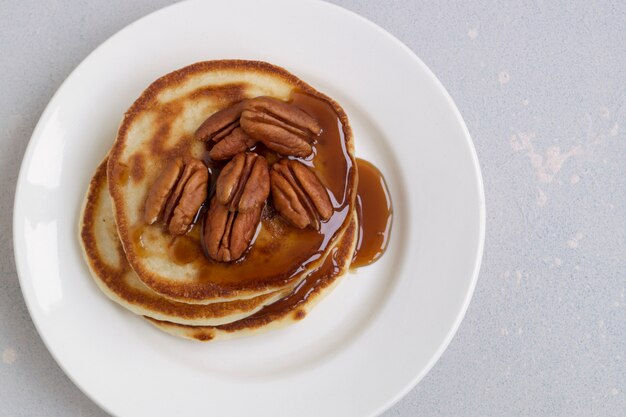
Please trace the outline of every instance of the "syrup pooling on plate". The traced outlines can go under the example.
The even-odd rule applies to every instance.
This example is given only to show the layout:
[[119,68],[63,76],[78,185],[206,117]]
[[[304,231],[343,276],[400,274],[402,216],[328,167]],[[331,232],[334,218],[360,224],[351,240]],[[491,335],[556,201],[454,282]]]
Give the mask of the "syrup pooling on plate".
[[357,245],[351,268],[356,268],[368,265],[379,259],[384,253],[387,247],[391,230],[393,215],[392,203],[387,185],[381,172],[368,161],[357,158],[357,165],[359,173],[359,181],[357,189],[356,209],[359,221],[359,232]]
[[[252,244],[244,256],[235,262],[219,263],[211,260],[204,256],[196,257],[196,253],[190,242],[194,242],[198,248],[202,248],[201,233],[188,233],[186,239],[173,241],[168,250],[169,259],[180,265],[192,264],[199,272],[195,278],[200,282],[213,282],[221,284],[252,282],[261,284],[273,282],[287,283],[295,276],[310,268],[310,264],[319,260],[337,235],[347,227],[349,213],[352,208],[353,185],[356,171],[345,143],[344,127],[332,106],[324,100],[308,94],[296,92],[292,95],[291,102],[315,118],[321,124],[322,132],[314,144],[314,154],[302,161],[314,169],[329,193],[333,207],[333,215],[326,221],[322,222],[319,231],[309,228],[301,230],[288,225],[273,208],[270,199],[263,211],[261,222]],[[207,157],[203,157],[211,172],[212,181],[219,177],[219,172],[226,163],[222,161],[213,161]],[[266,157],[270,164],[278,160],[279,156],[266,149],[259,142],[253,150]],[[201,221],[193,226],[192,232],[202,227]]]

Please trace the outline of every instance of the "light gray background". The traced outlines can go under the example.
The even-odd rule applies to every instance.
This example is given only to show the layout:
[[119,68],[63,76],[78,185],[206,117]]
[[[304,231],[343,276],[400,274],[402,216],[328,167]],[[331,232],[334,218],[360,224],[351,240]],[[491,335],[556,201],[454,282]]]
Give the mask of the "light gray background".
[[[455,100],[473,137],[483,171],[487,203],[487,237],[483,263],[476,291],[465,319],[446,353],[423,381],[384,416],[625,416],[626,410],[626,4],[622,1],[532,1],[524,2],[339,0],[335,2],[376,22],[406,43],[437,75]],[[11,220],[15,184],[22,155],[37,120],[55,90],[85,56],[108,37],[136,19],[171,2],[166,0],[61,1],[1,0],[0,5],[0,343],[0,416],[106,416],[61,371],[45,348],[30,319],[20,292],[13,258]]]

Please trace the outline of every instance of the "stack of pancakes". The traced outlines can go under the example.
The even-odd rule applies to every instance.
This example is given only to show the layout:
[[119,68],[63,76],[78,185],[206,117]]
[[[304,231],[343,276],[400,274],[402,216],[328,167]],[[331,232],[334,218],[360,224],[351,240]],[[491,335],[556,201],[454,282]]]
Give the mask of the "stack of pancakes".
[[[126,113],[111,151],[97,169],[90,183],[80,223],[80,236],[85,256],[95,282],[109,298],[163,330],[174,335],[204,341],[258,333],[301,320],[322,296],[329,292],[351,265],[358,237],[358,220],[354,209],[358,174],[355,163],[353,137],[346,115],[337,103],[283,69],[263,62],[230,60],[201,62],[163,76],[148,87]],[[242,259],[226,263],[213,261],[204,255],[201,241],[204,211],[200,210],[197,221],[185,236],[171,236],[162,224],[149,225],[142,219],[148,191],[168,162],[177,157],[192,157],[205,161],[215,178],[220,172],[207,157],[207,146],[194,138],[194,131],[213,113],[246,99],[265,96],[292,103],[316,118],[323,128],[322,133],[315,143],[313,154],[300,160],[315,171],[328,192],[333,206],[333,215],[318,229],[299,229],[290,225],[267,203],[253,243]],[[270,155],[265,156],[271,164],[281,155]]]

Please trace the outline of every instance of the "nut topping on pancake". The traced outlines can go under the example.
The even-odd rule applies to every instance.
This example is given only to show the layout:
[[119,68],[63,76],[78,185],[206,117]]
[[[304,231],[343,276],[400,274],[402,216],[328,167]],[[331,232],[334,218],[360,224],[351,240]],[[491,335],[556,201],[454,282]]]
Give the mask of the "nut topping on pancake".
[[215,144],[209,153],[210,159],[217,161],[226,160],[241,152],[244,152],[255,144],[256,140],[253,139],[239,127],[237,127],[227,136]]
[[247,212],[262,206],[265,202],[269,194],[270,188],[268,166],[265,158],[256,154],[247,152],[249,153],[239,153],[224,167],[216,183],[216,193],[218,202],[228,207],[230,211]]
[[[316,119],[297,106],[269,97],[258,97],[244,100],[215,113],[205,120],[195,133],[196,140],[216,142],[208,153],[211,159],[217,161],[232,159],[223,168],[215,184],[215,194],[211,199],[204,223],[203,240],[207,256],[219,262],[229,262],[239,259],[248,248],[260,221],[261,213],[272,188],[274,206],[288,222],[301,229],[309,226],[319,230],[321,221],[329,219],[333,212],[328,192],[315,173],[298,161],[283,159],[272,167],[271,181],[267,160],[263,156],[247,151],[260,141],[271,151],[267,154],[276,158],[281,156],[306,157],[314,151],[312,145],[323,129]],[[169,229],[171,234],[184,234],[198,209],[206,198],[206,178],[203,184],[197,184],[191,180],[199,181],[189,166],[183,167],[182,160],[176,160],[168,165],[151,190],[146,205],[146,221],[153,224],[163,211],[164,218],[169,219]],[[193,193],[186,194],[188,181],[190,189],[202,185],[205,194]]]
[[240,123],[243,130],[254,139],[262,142],[270,149],[282,155],[304,157],[312,153],[311,144],[320,133],[322,129],[317,121],[298,107],[278,100],[266,97],[259,97],[248,101],[241,115]]
[[217,142],[227,136],[239,126],[239,119],[246,103],[245,100],[230,107],[225,108],[215,113],[205,120],[200,127],[196,130],[195,135],[196,139],[205,142],[211,140]]
[[149,225],[161,220],[168,226],[168,230],[171,234],[178,235],[185,234],[189,229],[200,207],[207,197],[208,171],[205,165],[199,160],[190,158],[186,159],[176,158],[167,164],[158,178],[149,190],[144,209],[144,219]]
[[334,211],[327,190],[314,172],[299,161],[283,159],[277,163],[273,165],[270,173],[272,197],[275,208],[291,224],[299,228],[310,226],[319,230],[321,220],[328,220]]
[[298,107],[270,97],[259,97],[242,101],[232,106],[217,112],[204,121],[195,133],[196,139],[206,142],[211,141],[216,142],[210,153],[212,160],[226,160],[241,152],[251,148],[257,141],[261,141],[267,148],[282,155],[289,156],[305,157],[311,154],[313,150],[311,145],[322,130],[321,126],[314,118]]
[[206,216],[203,236],[207,253],[211,258],[221,262],[229,262],[240,258],[247,249],[259,223],[262,211],[270,191],[270,182],[267,161],[261,156],[249,152],[236,155],[223,169],[216,183],[215,195]]
[[259,224],[263,205],[257,208],[244,213],[237,211],[229,211],[227,206],[220,204],[216,195],[211,200],[210,208],[207,212],[204,225],[203,239],[206,251],[210,258],[220,262],[229,262],[239,259],[244,253],[249,246]]

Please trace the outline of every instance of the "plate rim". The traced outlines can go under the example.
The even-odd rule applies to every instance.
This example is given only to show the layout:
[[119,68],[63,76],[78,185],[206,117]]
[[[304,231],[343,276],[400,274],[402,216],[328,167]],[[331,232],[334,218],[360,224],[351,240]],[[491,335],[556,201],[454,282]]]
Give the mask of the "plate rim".
[[[448,330],[446,336],[421,372],[417,373],[406,386],[369,415],[378,416],[392,407],[410,392],[432,369],[449,345],[456,334],[466,314],[477,284],[484,253],[486,229],[486,201],[481,167],[471,135],[461,114],[452,98],[442,83],[424,62],[419,58],[415,52],[395,36],[379,25],[359,14],[342,6],[322,0],[300,0],[316,6],[327,7],[335,13],[345,13],[367,25],[379,35],[385,37],[402,50],[423,72],[442,94],[463,132],[463,136],[471,155],[474,178],[477,186],[479,205],[478,242],[474,258],[474,265],[468,287],[453,324]],[[24,251],[19,250],[17,233],[19,216],[16,210],[23,191],[27,167],[30,165],[35,147],[33,138],[39,136],[45,122],[49,117],[52,109],[60,94],[70,79],[74,77],[91,58],[108,44],[143,21],[156,14],[167,13],[171,8],[183,7],[198,0],[184,0],[152,11],[138,18],[117,31],[102,42],[83,58],[66,77],[53,94],[41,114],[30,137],[21,162],[16,182],[13,204],[12,234],[13,254],[20,287],[28,312],[40,338],[56,363],[75,386],[88,398],[104,411],[112,415],[116,415],[109,407],[90,394],[66,368],[52,348],[33,312],[35,308],[33,297],[27,296],[25,291],[26,275],[23,269],[26,262]]]

